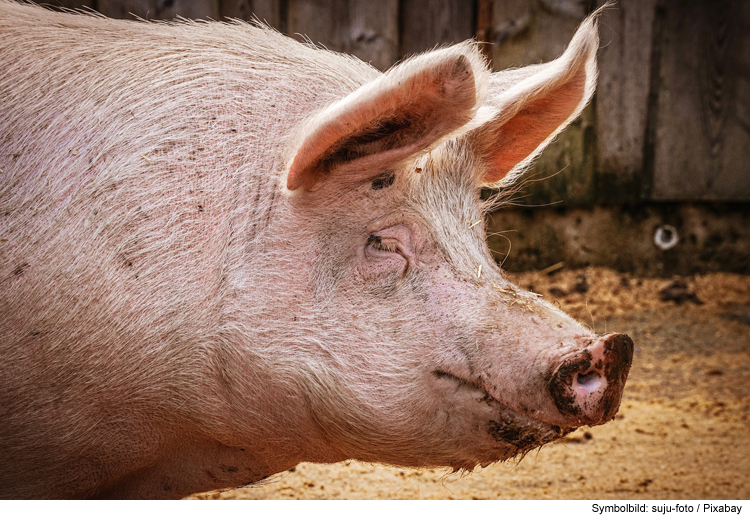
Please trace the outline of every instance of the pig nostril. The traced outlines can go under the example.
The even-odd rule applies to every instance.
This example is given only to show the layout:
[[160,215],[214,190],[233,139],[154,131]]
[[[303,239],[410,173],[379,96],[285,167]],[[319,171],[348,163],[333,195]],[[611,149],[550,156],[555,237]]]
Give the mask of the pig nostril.
[[576,379],[577,383],[587,391],[592,392],[599,388],[600,382],[600,375],[596,371],[592,371],[585,374],[577,374]]

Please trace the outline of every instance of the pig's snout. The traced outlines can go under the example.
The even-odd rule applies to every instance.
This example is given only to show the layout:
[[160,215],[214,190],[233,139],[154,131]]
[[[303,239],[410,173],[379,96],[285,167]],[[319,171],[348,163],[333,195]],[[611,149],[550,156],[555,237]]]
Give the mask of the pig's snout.
[[573,419],[577,425],[594,425],[603,423],[613,418],[618,410],[623,390],[631,364],[633,351],[633,341],[625,334],[609,334],[599,338],[581,352],[565,359],[554,373],[550,381],[549,390],[555,404],[560,413],[568,419]]

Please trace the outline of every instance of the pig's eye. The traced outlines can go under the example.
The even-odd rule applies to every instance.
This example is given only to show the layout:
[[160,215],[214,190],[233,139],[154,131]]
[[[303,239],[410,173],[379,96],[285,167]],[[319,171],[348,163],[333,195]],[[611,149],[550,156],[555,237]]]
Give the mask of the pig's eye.
[[390,252],[394,252],[397,250],[397,246],[395,242],[384,242],[381,237],[374,235],[370,235],[368,239],[367,244],[374,249],[380,251]]

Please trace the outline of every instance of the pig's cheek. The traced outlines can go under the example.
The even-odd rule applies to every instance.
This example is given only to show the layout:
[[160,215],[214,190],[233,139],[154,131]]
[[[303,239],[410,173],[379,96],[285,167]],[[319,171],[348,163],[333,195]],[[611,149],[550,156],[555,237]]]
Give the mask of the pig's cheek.
[[475,298],[470,296],[463,285],[446,276],[445,270],[439,270],[433,274],[433,278],[428,296],[428,302],[432,309],[444,316],[453,317],[458,309],[464,306],[469,305],[473,306],[477,304]]

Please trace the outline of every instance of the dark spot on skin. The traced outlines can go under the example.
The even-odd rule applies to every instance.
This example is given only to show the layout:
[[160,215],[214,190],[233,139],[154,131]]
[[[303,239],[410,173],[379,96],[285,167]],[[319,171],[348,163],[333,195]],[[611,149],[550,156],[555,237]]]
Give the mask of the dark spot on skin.
[[296,471],[296,467],[294,467],[288,470],[290,472],[294,472]]
[[29,263],[23,263],[16,267],[12,273],[13,275],[17,277],[22,275],[27,267],[29,267]]
[[244,452],[246,450],[244,448],[240,448],[240,451]]
[[201,212],[203,211],[203,207],[202,205],[198,205],[198,211]]
[[461,55],[455,62],[451,73],[451,77],[466,79],[472,76],[472,72],[469,60],[466,56]]
[[419,174],[420,173],[422,172],[422,168],[417,167],[416,169],[415,167],[415,172]]
[[168,483],[164,483],[163,486],[163,490],[166,491],[171,491],[171,485]]
[[539,443],[536,433],[533,429],[525,428],[519,425],[512,420],[508,419],[503,419],[500,421],[489,420],[488,433],[497,441],[506,443],[514,446],[520,449],[525,449],[535,444]]
[[236,473],[239,471],[238,467],[234,466],[219,465],[219,469],[222,471],[228,473]]
[[481,399],[480,401],[489,405],[492,405],[494,401],[495,402],[496,402],[495,398],[486,393],[485,394]]
[[206,470],[206,473],[210,479],[211,478],[213,481],[217,481],[219,480],[210,470]]
[[391,186],[395,181],[395,174],[393,171],[389,171],[379,175],[376,179],[373,180],[371,185],[373,190],[379,190]]

